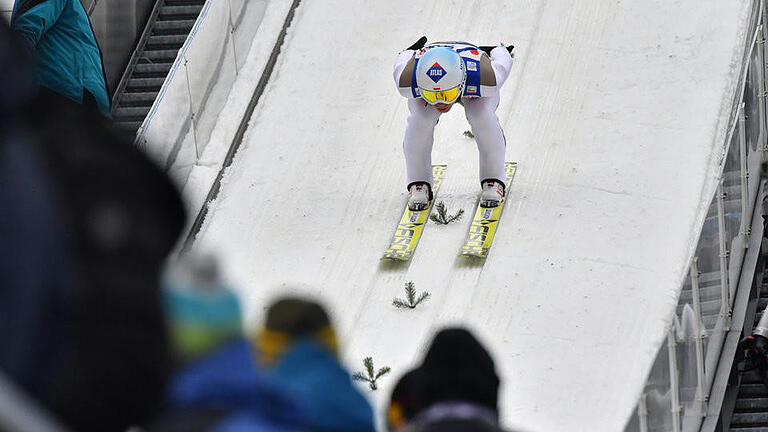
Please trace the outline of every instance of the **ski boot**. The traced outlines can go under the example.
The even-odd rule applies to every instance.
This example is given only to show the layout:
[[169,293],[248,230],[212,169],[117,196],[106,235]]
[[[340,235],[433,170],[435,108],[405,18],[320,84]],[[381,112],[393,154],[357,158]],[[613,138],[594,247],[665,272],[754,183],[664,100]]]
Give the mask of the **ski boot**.
[[408,189],[409,191],[408,207],[410,211],[419,211],[427,209],[432,196],[431,189],[428,183],[422,182],[417,182],[410,185]]
[[499,205],[505,194],[505,187],[503,183],[494,179],[487,179],[482,181],[482,192],[480,198],[480,206],[485,208],[496,207]]

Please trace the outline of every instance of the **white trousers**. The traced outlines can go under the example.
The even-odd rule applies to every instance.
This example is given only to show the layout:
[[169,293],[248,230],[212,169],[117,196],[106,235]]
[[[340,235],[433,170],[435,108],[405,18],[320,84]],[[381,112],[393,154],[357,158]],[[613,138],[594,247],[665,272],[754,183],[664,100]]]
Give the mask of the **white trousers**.
[[[466,116],[477,144],[479,153],[479,181],[492,178],[505,183],[505,173],[504,164],[506,143],[501,126],[495,112],[500,98],[498,93],[489,97],[466,99],[462,100]],[[434,130],[441,114],[438,110],[419,99],[408,99],[410,114],[408,118],[403,146],[406,161],[407,185],[417,182],[426,182],[432,185],[432,150],[434,138]]]

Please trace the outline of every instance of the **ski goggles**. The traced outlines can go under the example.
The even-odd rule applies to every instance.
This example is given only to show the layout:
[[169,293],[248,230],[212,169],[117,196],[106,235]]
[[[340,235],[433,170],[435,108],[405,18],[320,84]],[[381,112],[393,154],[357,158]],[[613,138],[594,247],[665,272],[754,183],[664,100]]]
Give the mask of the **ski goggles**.
[[459,87],[454,87],[454,88],[442,91],[433,91],[421,89],[421,94],[422,98],[426,100],[429,104],[433,105],[439,102],[447,103],[451,103],[455,102],[458,98],[460,94]]

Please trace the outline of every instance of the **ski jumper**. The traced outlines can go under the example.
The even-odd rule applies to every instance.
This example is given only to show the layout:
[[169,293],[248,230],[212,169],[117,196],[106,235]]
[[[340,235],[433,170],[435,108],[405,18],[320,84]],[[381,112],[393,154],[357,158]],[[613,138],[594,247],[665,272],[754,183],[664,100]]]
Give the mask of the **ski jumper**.
[[437,109],[424,101],[416,84],[415,73],[418,60],[428,49],[436,47],[449,47],[460,55],[465,64],[466,80],[459,102],[464,106],[466,116],[477,143],[479,154],[479,180],[493,179],[503,183],[505,178],[504,160],[506,142],[495,111],[500,101],[499,90],[508,77],[514,59],[505,47],[499,46],[491,50],[490,56],[471,44],[460,42],[438,42],[426,46],[420,50],[405,50],[398,55],[394,67],[394,79],[402,96],[407,97],[410,114],[408,118],[403,146],[406,161],[407,181],[408,186],[418,182],[432,183],[431,155],[432,151],[434,130],[441,114]]

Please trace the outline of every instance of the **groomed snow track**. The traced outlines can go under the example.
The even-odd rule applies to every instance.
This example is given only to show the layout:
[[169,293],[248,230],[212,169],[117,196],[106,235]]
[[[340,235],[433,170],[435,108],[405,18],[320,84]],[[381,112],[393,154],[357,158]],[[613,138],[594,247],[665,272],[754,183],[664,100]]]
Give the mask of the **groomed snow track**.
[[[506,427],[534,431],[618,431],[628,422],[670,322],[717,180],[740,74],[752,3],[748,0],[695,0],[627,2],[608,0],[448,1],[444,0],[371,2],[347,0],[301,1],[270,80],[255,109],[241,147],[223,177],[218,198],[213,202],[193,247],[219,252],[247,302],[250,321],[261,319],[267,301],[287,292],[315,295],[331,308],[351,369],[366,355],[395,371],[372,396],[380,409],[397,377],[417,362],[435,329],[454,323],[471,326],[493,351],[503,383],[502,414]],[[395,54],[424,33],[433,41],[463,39],[481,44],[514,43],[517,62],[503,90],[498,115],[506,133],[508,160],[518,160],[520,166],[493,250],[486,262],[468,262],[455,258],[469,221],[447,226],[428,225],[412,263],[402,266],[387,266],[378,261],[389,240],[405,200],[403,158],[400,147],[408,109],[392,83],[391,66]],[[463,133],[468,127],[460,107],[443,116],[436,131],[434,160],[449,166],[440,196],[450,208],[471,210],[478,190],[476,147]],[[423,307],[409,311],[395,310],[390,303],[408,280],[433,296]]]

